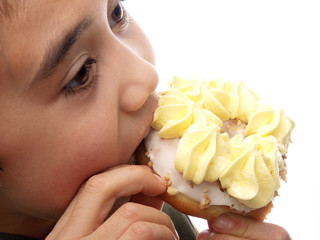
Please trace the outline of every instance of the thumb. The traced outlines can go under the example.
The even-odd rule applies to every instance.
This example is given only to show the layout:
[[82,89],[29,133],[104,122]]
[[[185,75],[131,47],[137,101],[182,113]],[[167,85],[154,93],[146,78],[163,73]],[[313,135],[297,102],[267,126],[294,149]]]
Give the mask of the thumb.
[[213,233],[212,230],[206,229],[208,230],[205,230],[199,233],[197,237],[197,240],[208,240],[210,236],[212,236]]
[[216,220],[211,224],[214,231],[219,233],[226,234],[242,238],[249,239],[255,239],[266,240],[273,239],[286,240],[290,240],[290,236],[285,229],[279,226],[273,224],[256,221],[256,220],[238,215],[234,214],[224,214]]

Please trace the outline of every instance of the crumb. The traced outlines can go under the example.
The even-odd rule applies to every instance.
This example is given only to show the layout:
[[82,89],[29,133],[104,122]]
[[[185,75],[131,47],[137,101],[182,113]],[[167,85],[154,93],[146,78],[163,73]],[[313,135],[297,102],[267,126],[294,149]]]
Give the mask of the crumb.
[[153,168],[153,162],[151,161],[149,161],[148,164],[149,167],[152,168]]
[[220,191],[223,192],[225,192],[225,190],[222,186],[220,181],[218,181]]
[[206,192],[203,196],[204,197],[204,201],[199,204],[199,208],[202,210],[208,209],[210,204],[211,200]]
[[190,182],[189,184],[192,189],[194,187],[194,183]]
[[233,126],[232,129],[235,133],[238,129],[236,126]]
[[237,126],[240,126],[242,124],[241,120],[237,119],[236,118],[236,122]]
[[169,181],[165,181],[167,182],[165,183],[167,187],[170,187],[172,185],[172,181],[171,180],[167,180]]
[[163,178],[167,187],[170,187],[172,185],[171,176],[170,178],[170,173],[168,173],[163,177],[165,178]]
[[226,127],[227,129],[228,131],[231,127],[230,123],[229,125],[228,123]]
[[169,171],[168,173],[166,173],[165,177],[164,175],[164,180],[167,181],[171,179]]
[[202,191],[204,193],[208,192],[208,188],[206,187],[207,188],[203,188]]
[[199,204],[199,208],[202,210],[204,210],[208,209],[211,201],[210,199],[205,199],[204,202],[203,202]]
[[279,173],[281,179],[285,182],[287,182],[287,176],[286,178],[287,172],[286,168],[283,169],[281,169]]
[[177,189],[173,187],[169,186],[171,187],[168,187],[167,192],[169,195],[177,195],[178,193]]

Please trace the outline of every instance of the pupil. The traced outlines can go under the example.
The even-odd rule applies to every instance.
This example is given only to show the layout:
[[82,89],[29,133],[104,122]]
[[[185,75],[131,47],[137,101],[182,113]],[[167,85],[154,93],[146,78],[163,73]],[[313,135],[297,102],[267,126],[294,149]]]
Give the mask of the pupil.
[[84,76],[85,77],[87,70],[86,72],[86,68],[87,67],[83,66],[82,67],[78,73],[78,76],[81,80]]
[[115,8],[112,15],[113,15],[114,20],[117,21],[121,20],[122,19],[123,11],[122,13],[122,8],[119,3]]
[[79,78],[80,82],[83,82],[85,79],[87,72],[86,66],[83,66],[80,70],[77,75],[78,75],[78,80]]

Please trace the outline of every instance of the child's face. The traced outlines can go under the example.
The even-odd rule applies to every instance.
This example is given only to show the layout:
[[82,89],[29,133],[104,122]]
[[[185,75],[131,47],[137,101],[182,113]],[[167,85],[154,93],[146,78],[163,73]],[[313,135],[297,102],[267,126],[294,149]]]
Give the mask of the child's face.
[[89,177],[113,166],[127,163],[149,126],[157,100],[153,94],[158,80],[157,74],[153,66],[154,58],[149,42],[137,24],[130,17],[129,21],[117,0],[50,1],[38,0],[20,1],[13,3],[10,16],[0,16],[0,81],[1,85],[0,106],[1,111],[0,116],[0,184],[1,196],[0,203],[18,214],[34,215],[35,217],[56,218],[68,204],[84,181]]

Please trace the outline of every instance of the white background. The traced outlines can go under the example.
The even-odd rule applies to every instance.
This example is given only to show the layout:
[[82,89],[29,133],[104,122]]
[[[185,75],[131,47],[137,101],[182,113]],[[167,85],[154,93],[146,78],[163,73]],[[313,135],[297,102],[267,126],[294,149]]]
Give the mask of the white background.
[[[147,34],[153,45],[157,58],[157,64],[160,76],[159,90],[166,89],[173,73],[185,76],[199,76],[220,77],[226,80],[238,81],[242,80],[259,95],[263,102],[271,105],[275,108],[282,108],[296,123],[292,138],[293,142],[290,146],[287,162],[288,166],[288,183],[281,183],[280,196],[274,201],[275,206],[267,221],[280,225],[287,229],[294,239],[320,239],[320,223],[319,219],[320,209],[320,159],[319,154],[320,146],[319,115],[320,93],[319,89],[320,77],[320,2],[307,0],[301,1],[259,1],[169,0],[128,0],[126,4],[129,11],[139,23]],[[207,227],[206,222],[198,219],[194,219],[195,223],[200,231]]]

